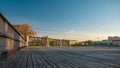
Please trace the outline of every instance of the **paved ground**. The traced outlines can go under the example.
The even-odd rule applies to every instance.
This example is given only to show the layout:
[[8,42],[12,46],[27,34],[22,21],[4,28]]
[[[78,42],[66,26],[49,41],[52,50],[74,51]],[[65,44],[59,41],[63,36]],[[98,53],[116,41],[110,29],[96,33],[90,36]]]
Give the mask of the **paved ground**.
[[0,67],[1,68],[120,68],[120,48],[110,48],[94,47],[27,47],[18,52],[7,60],[5,64],[4,63],[3,67]]

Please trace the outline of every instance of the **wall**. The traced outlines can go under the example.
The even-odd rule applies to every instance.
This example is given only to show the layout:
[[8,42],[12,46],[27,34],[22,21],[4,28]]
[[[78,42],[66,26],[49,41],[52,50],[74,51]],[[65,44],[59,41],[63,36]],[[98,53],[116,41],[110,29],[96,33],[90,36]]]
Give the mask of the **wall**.
[[120,45],[120,40],[113,40],[112,43],[114,45]]
[[7,52],[9,56],[10,55],[14,53],[18,50],[20,50],[18,49],[22,47],[25,46],[26,41],[22,35],[18,32],[17,31],[7,20],[0,12],[0,52],[2,53]]
[[5,49],[6,42],[6,38],[0,36],[0,52],[4,51]]

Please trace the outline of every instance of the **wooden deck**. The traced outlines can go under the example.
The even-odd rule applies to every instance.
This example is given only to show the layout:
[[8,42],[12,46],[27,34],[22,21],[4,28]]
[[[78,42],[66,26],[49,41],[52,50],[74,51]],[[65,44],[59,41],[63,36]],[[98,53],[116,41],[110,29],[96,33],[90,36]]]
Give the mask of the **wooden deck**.
[[75,47],[26,47],[10,57],[6,61],[0,68],[120,68],[120,48],[103,48],[87,47],[77,47],[79,48]]

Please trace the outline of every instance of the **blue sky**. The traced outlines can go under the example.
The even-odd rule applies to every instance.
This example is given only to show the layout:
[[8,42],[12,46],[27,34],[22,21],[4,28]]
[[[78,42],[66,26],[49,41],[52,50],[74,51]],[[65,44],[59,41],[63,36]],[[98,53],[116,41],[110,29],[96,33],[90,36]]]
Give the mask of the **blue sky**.
[[120,0],[1,0],[0,5],[0,12],[13,24],[22,23],[20,24],[26,23],[30,24],[33,28],[38,34],[39,35],[48,35],[55,38],[74,39],[81,41],[84,40],[89,40],[89,39],[93,40],[97,40],[98,36],[100,39],[104,39],[108,37],[108,36],[112,36],[116,35],[120,36]]

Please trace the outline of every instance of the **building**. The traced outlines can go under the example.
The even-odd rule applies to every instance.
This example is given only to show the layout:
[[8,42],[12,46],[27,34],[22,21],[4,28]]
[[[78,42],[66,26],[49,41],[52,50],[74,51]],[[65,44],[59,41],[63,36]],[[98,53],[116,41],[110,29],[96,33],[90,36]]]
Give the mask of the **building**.
[[4,16],[0,13],[0,55],[2,58],[3,54],[7,54],[8,56],[12,54],[18,50],[20,49],[18,48],[24,47],[26,43],[26,41],[24,37],[16,30]]
[[64,46],[62,44],[62,40],[58,39],[52,39],[50,42],[50,46],[62,46],[60,47]]
[[47,36],[40,37],[36,36],[30,36],[30,40],[29,38],[30,42],[29,40],[29,45],[33,45],[44,46],[70,46],[74,45],[78,43],[79,42],[75,40],[71,40],[59,39],[54,39]]
[[69,40],[69,42],[70,46],[75,45],[79,43],[77,40]]
[[120,45],[120,40],[113,40],[112,43],[114,45]]
[[108,43],[112,43],[113,40],[120,40],[120,37],[119,36],[115,36],[113,37],[109,36],[108,39]]
[[77,40],[67,40],[63,39],[62,42],[63,45],[66,46],[73,46],[79,43]]
[[44,46],[49,46],[47,47],[52,46],[56,46],[56,45],[60,46],[60,40],[58,39],[54,39],[47,36],[41,36],[43,37],[35,36],[30,36],[29,39],[29,45]]
[[49,42],[53,39],[47,36],[40,37],[36,36],[29,36],[29,45],[32,46],[30,45],[41,46],[49,46]]

